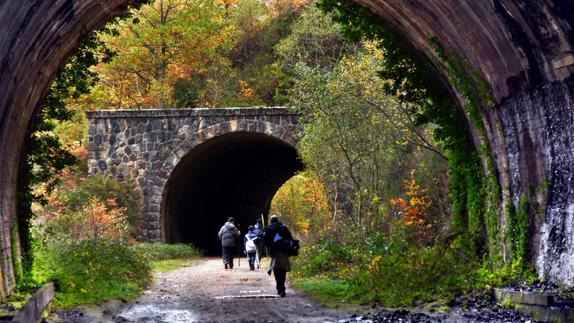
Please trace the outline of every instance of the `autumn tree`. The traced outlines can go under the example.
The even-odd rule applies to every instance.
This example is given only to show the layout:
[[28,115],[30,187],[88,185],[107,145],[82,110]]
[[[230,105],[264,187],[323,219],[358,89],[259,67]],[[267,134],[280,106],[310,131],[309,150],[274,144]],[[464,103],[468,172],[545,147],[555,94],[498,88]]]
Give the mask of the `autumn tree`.
[[317,8],[313,6],[307,10],[303,11],[297,21],[293,26],[291,32],[285,37],[275,46],[275,50],[279,59],[279,63],[283,70],[289,73],[294,73],[293,68],[298,64],[303,64],[314,68],[318,67],[330,69],[334,67],[344,56],[352,55],[358,51],[360,44],[351,42],[345,39],[341,33],[337,25],[333,22],[330,14],[323,13]]
[[315,173],[307,171],[296,175],[289,180],[278,190],[273,199],[270,211],[271,213],[280,215],[282,222],[286,224],[303,242],[307,242],[316,238],[328,231],[333,225],[333,219],[328,206],[327,193],[322,183]]
[[410,117],[412,107],[401,104],[392,96],[386,95],[381,90],[385,82],[377,75],[379,64],[385,54],[372,43],[364,43],[364,49],[355,55],[340,60],[332,70],[319,67],[312,68],[304,64],[297,64],[297,80],[292,95],[292,103],[302,115],[303,137],[301,144],[301,154],[307,166],[317,173],[329,192],[331,207],[338,216],[343,217],[367,228],[383,222],[389,211],[389,199],[403,194],[402,183],[412,169],[436,159],[442,159],[442,153],[433,143],[429,134],[430,128],[416,125]]
[[105,88],[104,94],[109,107],[120,108],[147,107],[165,108],[173,106],[173,87],[180,80],[190,81],[209,72],[211,66],[226,65],[224,54],[234,39],[234,28],[227,24],[225,7],[212,0],[159,0],[132,12],[131,20],[119,22],[115,28],[117,33],[103,37],[106,45],[115,53],[115,57],[109,63],[101,65],[96,69],[101,79],[101,87]]

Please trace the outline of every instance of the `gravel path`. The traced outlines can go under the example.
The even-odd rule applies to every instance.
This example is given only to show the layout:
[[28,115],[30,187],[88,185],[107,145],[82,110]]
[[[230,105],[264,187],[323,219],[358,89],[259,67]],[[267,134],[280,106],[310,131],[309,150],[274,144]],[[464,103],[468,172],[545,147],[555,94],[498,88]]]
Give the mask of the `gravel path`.
[[228,271],[224,269],[220,258],[204,258],[195,261],[188,266],[154,275],[154,284],[134,302],[127,305],[117,301],[108,302],[99,306],[83,306],[73,310],[57,313],[48,319],[52,322],[88,323],[107,322],[105,323],[160,322],[297,322],[345,323],[354,322],[374,323],[383,322],[422,323],[471,323],[486,322],[493,323],[522,322],[535,323],[531,319],[510,310],[503,309],[493,304],[492,300],[482,297],[471,299],[467,306],[454,306],[450,312],[444,314],[403,310],[389,311],[379,308],[365,315],[357,316],[327,308],[310,300],[288,286],[286,298],[277,298],[273,276],[267,275],[265,269],[249,271],[244,257],[241,266]]
[[281,322],[335,322],[342,318],[348,318],[349,314],[344,314],[315,303],[288,287],[286,298],[277,298],[273,276],[269,276],[264,269],[249,271],[244,258],[241,266],[230,270],[224,270],[221,259],[205,258],[195,262],[192,266],[158,274],[152,287],[147,291],[133,304],[124,309],[114,317],[114,322]]

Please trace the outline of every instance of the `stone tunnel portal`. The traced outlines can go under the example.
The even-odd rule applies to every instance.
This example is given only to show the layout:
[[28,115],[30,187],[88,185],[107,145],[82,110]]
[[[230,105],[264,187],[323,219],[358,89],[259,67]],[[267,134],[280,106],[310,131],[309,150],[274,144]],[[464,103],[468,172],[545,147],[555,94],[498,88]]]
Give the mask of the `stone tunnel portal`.
[[282,140],[261,133],[235,132],[213,138],[195,147],[177,165],[165,186],[162,201],[161,213],[162,240],[169,242],[192,243],[205,251],[207,255],[219,255],[221,251],[217,233],[228,217],[234,216],[243,234],[249,224],[253,224],[262,214],[267,215],[272,198],[281,185],[303,167],[295,148]]

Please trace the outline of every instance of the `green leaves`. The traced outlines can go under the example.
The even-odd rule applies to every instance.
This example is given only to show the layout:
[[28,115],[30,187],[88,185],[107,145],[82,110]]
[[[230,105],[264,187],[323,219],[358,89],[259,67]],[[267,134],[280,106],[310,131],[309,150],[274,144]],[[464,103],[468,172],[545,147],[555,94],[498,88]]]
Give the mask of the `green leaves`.
[[[303,127],[303,137],[300,144],[300,153],[307,166],[317,173],[330,192],[332,209],[338,210],[338,214],[368,226],[381,221],[385,216],[389,198],[402,194],[401,182],[417,162],[432,164],[434,158],[443,156],[430,137],[428,129],[417,124],[412,115],[416,108],[412,105],[402,103],[394,96],[385,93],[383,89],[387,81],[379,77],[380,63],[385,53],[377,48],[377,43],[367,42],[362,45],[364,49],[352,56],[343,58],[331,69],[324,67],[310,67],[302,62],[295,65],[296,81],[293,89],[290,93],[292,106],[301,114],[300,122]],[[437,170],[444,172],[444,167]]]
[[115,242],[86,240],[81,240],[57,249],[48,250],[49,256],[51,273],[49,278],[57,283],[56,308],[70,308],[80,304],[93,303],[100,303],[107,300],[116,299],[127,301],[132,299],[151,282],[151,269],[145,258],[124,244]]

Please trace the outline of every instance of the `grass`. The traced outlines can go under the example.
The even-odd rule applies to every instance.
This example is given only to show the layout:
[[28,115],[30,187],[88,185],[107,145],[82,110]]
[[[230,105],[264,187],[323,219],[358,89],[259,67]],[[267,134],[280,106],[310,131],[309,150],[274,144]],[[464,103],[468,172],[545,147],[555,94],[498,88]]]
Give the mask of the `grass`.
[[155,243],[138,243],[130,247],[134,250],[139,254],[144,256],[151,261],[165,260],[172,259],[187,259],[200,257],[202,254],[202,252],[191,244],[177,244]]
[[65,309],[84,304],[96,304],[109,300],[131,301],[147,288],[152,281],[152,273],[167,271],[189,265],[201,255],[200,251],[191,245],[154,243],[137,244],[129,246],[121,242],[115,242],[83,240],[76,242],[63,244],[61,248],[49,248],[39,249],[37,255],[37,269],[34,277],[39,277],[43,281],[54,281],[56,285],[56,296],[52,308],[59,309]]
[[192,265],[192,262],[197,258],[181,258],[179,259],[166,259],[153,261],[151,264],[152,270],[155,273],[164,272],[172,270],[183,267],[188,267]]
[[303,278],[299,279],[294,279],[291,283],[292,286],[306,294],[315,300],[330,307],[340,307],[342,304],[357,305],[352,302],[352,289],[350,285],[344,281],[327,279],[311,278]]

